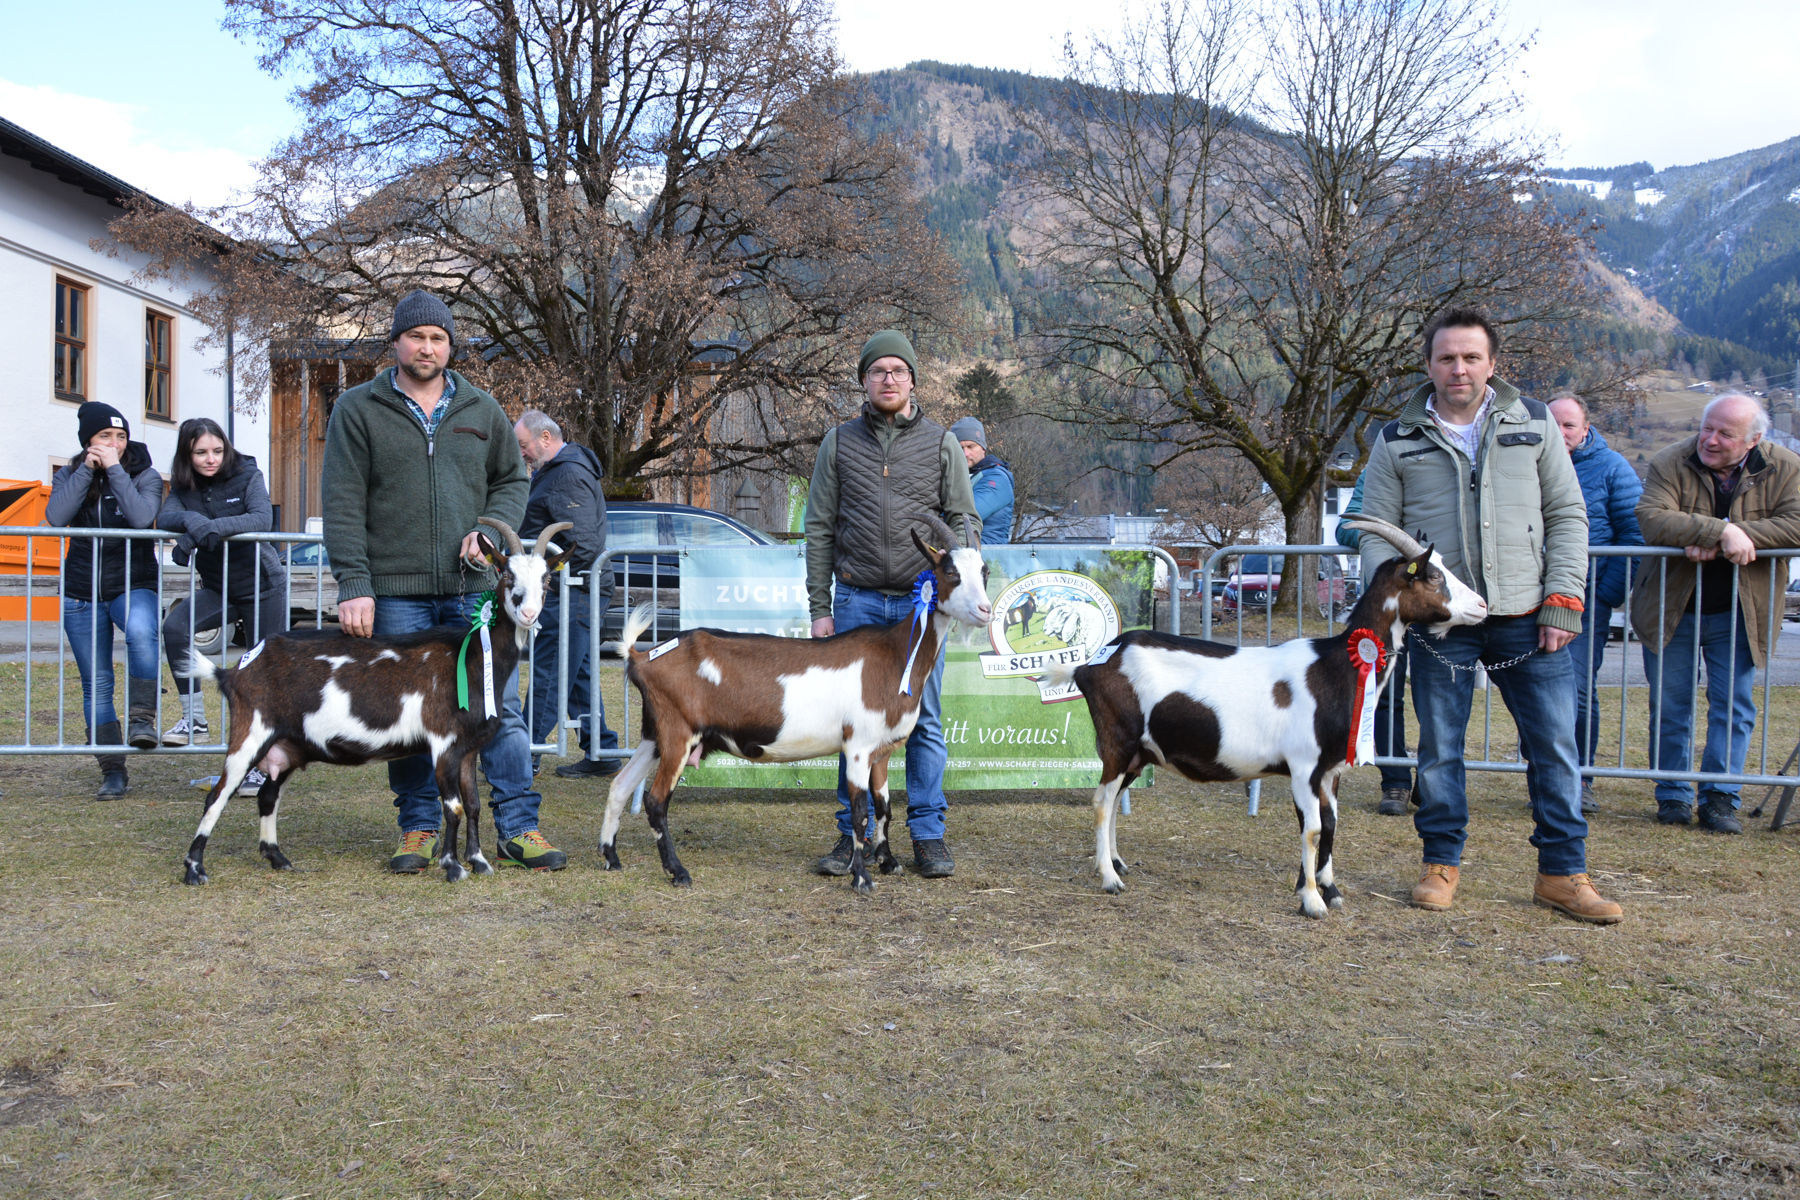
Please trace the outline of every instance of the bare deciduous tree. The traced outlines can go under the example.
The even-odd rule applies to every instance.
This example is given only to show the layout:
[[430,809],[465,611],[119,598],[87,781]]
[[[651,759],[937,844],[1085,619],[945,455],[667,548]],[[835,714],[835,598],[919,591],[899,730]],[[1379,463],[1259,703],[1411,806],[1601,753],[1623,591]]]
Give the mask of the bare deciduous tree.
[[1080,295],[1083,308],[1042,328],[1048,360],[1062,370],[1105,382],[1108,405],[1087,415],[1117,435],[1157,442],[1160,460],[1222,448],[1244,456],[1280,503],[1290,543],[1318,539],[1320,482],[1340,444],[1354,443],[1360,464],[1372,426],[1388,417],[1425,360],[1418,338],[1424,322],[1453,302],[1486,306],[1508,330],[1507,363],[1558,347],[1558,323],[1584,310],[1589,294],[1578,268],[1582,231],[1545,205],[1518,199],[1537,161],[1493,132],[1512,104],[1501,86],[1511,50],[1491,35],[1492,10],[1474,0],[1267,0],[1221,0],[1201,7],[1164,0],[1155,17],[1071,57],[1062,111],[1028,123],[1047,149],[1034,178],[1027,261]]
[[[837,78],[825,0],[227,0],[227,27],[263,45],[266,69],[310,74],[296,94],[303,127],[267,160],[248,203],[201,215],[232,238],[216,315],[245,335],[383,338],[394,299],[421,285],[453,300],[463,347],[459,366],[510,398],[548,409],[597,450],[614,480],[655,478],[704,448],[715,467],[765,460],[816,438],[829,394],[848,380],[847,347],[889,323],[928,328],[951,308],[957,273],[926,229],[912,194],[912,163],[889,142],[858,137],[850,126],[860,95]],[[139,210],[122,221],[117,234],[175,271],[200,244],[174,213]],[[763,443],[709,440],[708,423],[724,397],[763,395]]]

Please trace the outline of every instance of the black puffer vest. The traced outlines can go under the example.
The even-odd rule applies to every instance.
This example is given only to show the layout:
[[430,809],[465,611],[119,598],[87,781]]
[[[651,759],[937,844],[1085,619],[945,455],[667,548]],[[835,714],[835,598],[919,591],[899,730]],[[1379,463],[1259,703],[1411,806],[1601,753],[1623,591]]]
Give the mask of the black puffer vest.
[[835,552],[836,577],[841,583],[891,592],[909,591],[916,576],[931,565],[912,543],[913,515],[929,512],[942,518],[942,451],[946,429],[923,416],[915,406],[913,418],[896,418],[892,423],[893,435],[884,448],[877,422],[883,420],[867,410],[857,419],[838,426],[836,440],[836,469],[839,492]]

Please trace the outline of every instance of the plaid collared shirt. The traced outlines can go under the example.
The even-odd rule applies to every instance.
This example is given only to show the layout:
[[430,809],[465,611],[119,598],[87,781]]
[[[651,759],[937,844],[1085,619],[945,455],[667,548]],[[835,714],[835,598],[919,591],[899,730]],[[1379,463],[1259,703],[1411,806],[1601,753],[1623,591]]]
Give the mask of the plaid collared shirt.
[[444,381],[444,391],[438,402],[429,414],[398,385],[398,367],[390,368],[390,383],[403,398],[412,414],[422,425],[429,441],[434,441],[436,429],[455,396],[456,390],[454,379],[447,371],[440,376]]
[[1427,398],[1426,410],[1443,433],[1462,449],[1469,461],[1473,462],[1479,445],[1481,426],[1486,416],[1490,411],[1497,394],[1491,384],[1486,389],[1483,400],[1472,421],[1466,426],[1460,428],[1445,421],[1437,411],[1434,395]]

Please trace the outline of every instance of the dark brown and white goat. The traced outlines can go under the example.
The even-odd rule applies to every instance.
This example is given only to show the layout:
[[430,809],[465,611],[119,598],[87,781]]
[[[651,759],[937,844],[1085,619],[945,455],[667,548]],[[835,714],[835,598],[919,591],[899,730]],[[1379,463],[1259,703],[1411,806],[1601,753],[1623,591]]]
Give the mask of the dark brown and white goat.
[[[201,823],[185,858],[185,883],[205,884],[204,849],[229,797],[254,765],[269,776],[257,795],[262,828],[258,848],[275,870],[292,868],[277,844],[277,814],[282,791],[293,774],[313,762],[353,765],[431,754],[443,813],[438,859],[449,882],[466,876],[456,854],[458,819],[467,812],[466,857],[472,870],[485,874],[493,870],[480,850],[476,756],[500,730],[502,713],[487,706],[482,649],[478,635],[458,664],[467,629],[461,626],[443,626],[396,637],[355,637],[340,633],[303,632],[270,637],[245,654],[235,668],[221,671],[200,655],[193,656],[191,671],[215,678],[230,705],[231,722],[224,770],[205,800]],[[495,705],[543,608],[547,577],[561,566],[567,552],[543,555],[552,537],[571,526],[567,522],[550,525],[538,536],[535,552],[526,552],[517,533],[499,521],[479,518],[502,534],[509,552],[503,555],[483,534],[479,544],[499,579],[490,635]],[[458,673],[466,674],[469,709],[458,707]]]
[[1304,915],[1318,919],[1343,902],[1334,880],[1333,846],[1337,821],[1336,783],[1345,768],[1358,678],[1350,644],[1353,631],[1366,628],[1386,644],[1387,659],[1380,683],[1384,688],[1408,624],[1429,623],[1432,636],[1486,619],[1486,602],[1444,568],[1440,555],[1388,523],[1360,517],[1349,524],[1390,542],[1402,555],[1381,565],[1338,636],[1293,640],[1273,646],[1232,646],[1137,629],[1118,636],[1088,664],[1054,673],[1073,678],[1087,701],[1103,770],[1095,794],[1096,864],[1107,893],[1123,890],[1115,831],[1118,794],[1151,764],[1170,767],[1198,781],[1236,781],[1288,774],[1301,830],[1301,867],[1296,886]]
[[[874,843],[865,851],[861,836],[852,839],[851,873],[854,889],[865,894],[873,888],[864,855],[875,856],[884,874],[899,868],[888,842],[888,758],[915,728],[921,694],[953,619],[981,627],[993,616],[986,591],[987,569],[976,548],[958,548],[949,528],[933,518],[922,518],[941,549],[912,532],[913,540],[932,565],[938,596],[936,611],[924,622],[862,627],[824,639],[808,640],[700,629],[684,632],[646,652],[628,649],[627,677],[643,698],[644,714],[639,746],[611,785],[600,845],[607,869],[620,869],[616,840],[622,812],[639,784],[650,781],[643,805],[665,869],[677,886],[692,880],[678,858],[667,826],[667,805],[684,769],[716,750],[754,761],[786,762],[843,752],[855,830],[868,828],[869,798],[873,793],[877,823]],[[647,603],[630,614],[619,644],[630,648],[651,622]]]

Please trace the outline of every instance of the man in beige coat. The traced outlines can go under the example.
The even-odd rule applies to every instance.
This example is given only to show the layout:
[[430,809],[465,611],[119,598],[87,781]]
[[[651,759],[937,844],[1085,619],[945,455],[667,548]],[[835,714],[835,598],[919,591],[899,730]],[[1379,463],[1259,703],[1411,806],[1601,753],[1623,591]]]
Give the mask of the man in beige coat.
[[[1754,677],[1773,647],[1788,561],[1759,555],[1759,551],[1800,546],[1800,456],[1764,440],[1770,419],[1754,397],[1728,392],[1706,406],[1698,435],[1665,448],[1652,460],[1636,515],[1647,545],[1684,547],[1684,558],[1648,558],[1638,573],[1631,610],[1633,628],[1642,642],[1651,697],[1652,769],[1688,771],[1692,757],[1696,649],[1705,662],[1709,721],[1700,770],[1708,774],[1742,775],[1755,716]],[[1715,833],[1738,834],[1739,784],[1707,782],[1700,793],[1699,825]],[[1695,817],[1693,783],[1660,779],[1655,786],[1659,823],[1685,825]]]

